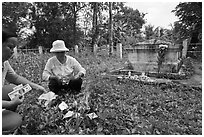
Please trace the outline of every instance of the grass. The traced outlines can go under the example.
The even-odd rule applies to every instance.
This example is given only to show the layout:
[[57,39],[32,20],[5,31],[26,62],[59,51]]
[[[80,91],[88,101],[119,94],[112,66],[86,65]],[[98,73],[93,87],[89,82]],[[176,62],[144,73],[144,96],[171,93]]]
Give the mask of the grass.
[[[86,95],[80,97],[68,94],[58,96],[47,108],[40,106],[37,99],[41,93],[34,91],[29,92],[26,96],[25,101],[19,106],[18,111],[23,117],[23,123],[19,130],[18,134],[70,134],[95,134],[124,135],[130,134],[149,135],[155,135],[159,134],[166,135],[175,135],[179,134],[184,135],[202,135],[202,89],[177,84],[165,85],[147,85],[143,83],[130,80],[119,80],[109,77],[105,77],[99,74],[104,72],[108,72],[113,69],[125,67],[126,57],[122,60],[115,57],[102,56],[93,56],[89,51],[84,51],[78,55],[70,54],[78,60],[87,71],[86,77],[84,79],[84,87],[89,96],[88,101],[90,109],[87,110],[83,101]],[[33,54],[21,54],[17,60],[15,59],[10,60],[12,66],[17,73],[33,81],[46,87],[46,83],[41,81],[41,76],[42,70],[48,58],[52,56],[51,54],[44,54],[42,58],[37,54],[31,53]],[[69,109],[80,113],[82,117],[63,119],[64,114],[68,111],[60,111],[58,106],[63,100],[70,106]],[[95,119],[90,119],[85,115],[91,112],[95,112],[99,117]],[[78,103],[77,107],[72,106],[74,101]]]

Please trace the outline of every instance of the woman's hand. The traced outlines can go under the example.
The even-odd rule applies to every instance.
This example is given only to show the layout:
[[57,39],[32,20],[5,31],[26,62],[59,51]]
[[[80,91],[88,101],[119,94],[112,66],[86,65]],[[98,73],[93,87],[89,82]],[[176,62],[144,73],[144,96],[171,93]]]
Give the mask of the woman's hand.
[[76,75],[75,75],[74,79],[78,79],[83,77],[85,75],[81,72],[80,72]]
[[37,84],[36,84],[32,87],[36,90],[44,92],[42,93],[47,93],[49,91],[45,91],[47,90],[43,87]]
[[36,90],[43,91],[44,93],[48,93],[47,92],[44,87],[43,87],[39,85],[36,87]]
[[23,96],[18,95],[10,101],[10,107],[15,107],[19,105],[23,102],[24,98]]

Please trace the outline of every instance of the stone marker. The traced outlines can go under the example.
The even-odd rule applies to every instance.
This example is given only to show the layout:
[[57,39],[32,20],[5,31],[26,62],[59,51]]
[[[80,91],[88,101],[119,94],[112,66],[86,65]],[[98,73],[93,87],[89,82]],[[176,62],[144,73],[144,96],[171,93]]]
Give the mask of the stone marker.
[[121,60],[122,58],[122,45],[123,44],[119,43],[117,45],[117,55]]
[[78,54],[79,53],[78,49],[78,45],[75,45],[75,54]]
[[188,44],[188,39],[185,39],[183,42],[182,56],[183,57],[185,58],[187,54]]
[[97,44],[94,44],[93,51],[95,56],[97,54],[97,50],[98,48]]
[[40,46],[38,47],[39,53],[40,55],[44,53],[43,52],[42,46]]
[[14,50],[14,57],[17,58],[18,56],[17,47],[16,47],[12,50]]

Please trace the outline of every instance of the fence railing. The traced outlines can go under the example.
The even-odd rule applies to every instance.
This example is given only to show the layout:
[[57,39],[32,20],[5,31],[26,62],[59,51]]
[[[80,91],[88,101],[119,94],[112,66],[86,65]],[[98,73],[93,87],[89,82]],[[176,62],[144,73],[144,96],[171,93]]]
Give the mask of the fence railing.
[[[40,53],[39,49],[17,49],[17,52],[25,52],[23,53],[31,52]],[[43,52],[49,52],[50,49],[48,48],[44,49],[43,48]]]
[[[20,53],[27,53],[32,52],[41,54],[45,53],[49,53],[50,48],[43,48],[40,46],[39,48],[35,49],[20,49],[14,48],[14,54],[17,58],[17,54]],[[189,40],[184,40],[182,46],[183,46],[182,53],[181,51],[182,55],[181,56],[185,57],[187,53],[187,52],[190,53],[195,54],[199,53],[197,54],[202,54],[202,51],[191,50],[191,51],[187,51],[189,45],[193,45],[195,46],[202,45],[202,43],[193,43],[189,44],[188,41]],[[115,52],[118,57],[122,59],[124,55],[125,57],[128,52],[126,51],[130,51],[130,49],[134,52],[134,48],[128,48],[124,48],[121,43],[118,43],[116,47],[116,51]],[[110,51],[106,49],[109,49],[109,46],[108,45],[101,47],[96,46],[98,45],[94,45],[94,54],[98,54],[96,53],[99,52],[105,48],[108,53]],[[76,53],[74,54],[78,54],[81,49],[77,46],[79,45],[75,45],[75,47],[70,49],[70,51]],[[144,50],[146,50],[145,48]],[[149,50],[151,50],[150,48]]]

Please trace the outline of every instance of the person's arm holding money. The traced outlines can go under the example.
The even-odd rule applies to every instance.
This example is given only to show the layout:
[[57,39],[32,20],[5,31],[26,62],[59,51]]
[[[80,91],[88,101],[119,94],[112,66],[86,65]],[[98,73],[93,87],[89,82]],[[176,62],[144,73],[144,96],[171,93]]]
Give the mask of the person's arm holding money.
[[23,85],[28,84],[32,87],[32,89],[38,90],[40,91],[47,92],[44,87],[41,86],[37,84],[32,82],[21,76],[20,76],[17,74],[15,72],[10,65],[9,63],[8,65],[8,71],[6,76],[6,80],[7,78],[11,84],[12,83],[16,85],[23,84]]
[[[23,100],[23,96],[20,96],[18,95],[11,99],[9,96],[10,93],[14,91],[13,88],[18,85],[21,84],[26,85],[24,84],[28,84],[34,89],[40,90],[46,92],[46,90],[41,86],[30,81],[25,78],[21,77],[22,76],[17,75],[10,65],[8,61],[12,56],[14,52],[13,53],[14,48],[18,45],[18,37],[15,31],[16,30],[9,30],[10,27],[6,28],[2,28],[2,76],[2,88],[1,92],[2,96],[2,131],[7,131],[12,130],[12,131],[21,125],[22,121],[22,116],[15,112],[19,104],[21,104]],[[5,80],[9,82],[5,84]]]
[[2,107],[3,109],[7,109],[14,108],[21,104],[23,101],[23,97],[19,96],[17,96],[10,101],[2,100]]
[[18,85],[19,84],[23,84],[23,85],[28,84],[33,88],[31,89],[39,90],[37,91],[42,91],[46,93],[47,92],[44,87],[41,86],[37,84],[32,82],[21,76],[18,76],[18,77],[14,83]]

